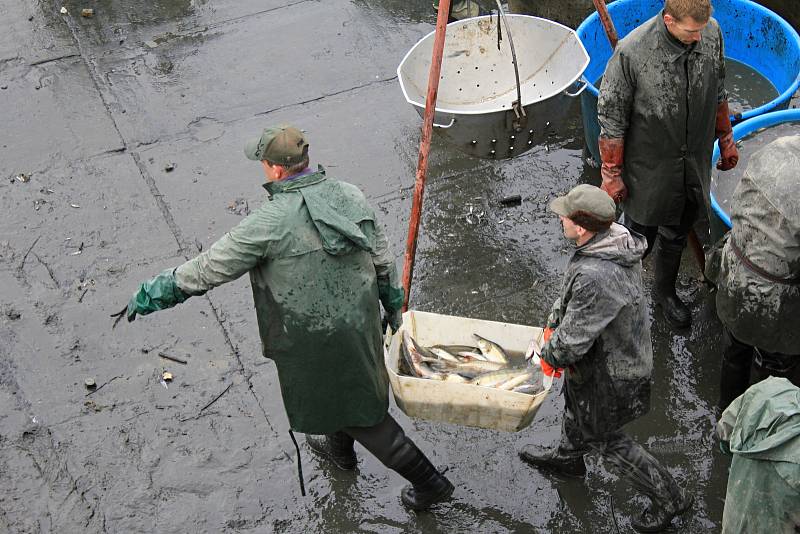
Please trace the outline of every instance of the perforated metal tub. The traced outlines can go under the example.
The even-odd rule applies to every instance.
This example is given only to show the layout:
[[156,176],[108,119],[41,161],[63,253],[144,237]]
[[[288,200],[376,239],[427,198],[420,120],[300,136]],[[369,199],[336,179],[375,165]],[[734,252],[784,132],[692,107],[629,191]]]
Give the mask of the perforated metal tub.
[[[488,158],[508,158],[522,153],[546,140],[548,123],[554,124],[565,115],[570,97],[579,95],[586,84],[578,82],[589,62],[588,54],[573,30],[553,21],[524,15],[507,15],[516,53],[519,73],[521,100],[526,120],[520,121],[513,109],[513,104],[517,99],[517,86],[511,50],[505,26],[499,27],[502,38],[498,43],[498,16],[475,17],[448,25],[434,122],[435,130],[455,146],[473,156]],[[424,112],[434,35],[433,31],[419,41],[406,55],[398,67],[398,77],[405,97],[422,116]]]

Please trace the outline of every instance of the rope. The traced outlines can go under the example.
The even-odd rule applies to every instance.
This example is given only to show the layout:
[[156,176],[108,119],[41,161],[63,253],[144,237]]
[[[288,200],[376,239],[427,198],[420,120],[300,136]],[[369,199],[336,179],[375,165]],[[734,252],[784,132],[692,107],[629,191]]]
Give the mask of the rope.
[[294,435],[290,428],[289,434],[295,447],[297,455],[298,477],[302,496],[305,497],[306,493],[303,478],[301,458],[300,451],[298,444]]

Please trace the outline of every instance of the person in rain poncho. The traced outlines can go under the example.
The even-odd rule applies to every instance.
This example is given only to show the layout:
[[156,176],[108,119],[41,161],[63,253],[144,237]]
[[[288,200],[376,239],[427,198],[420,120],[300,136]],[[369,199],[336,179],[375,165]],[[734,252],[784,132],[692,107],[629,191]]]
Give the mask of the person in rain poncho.
[[614,222],[615,206],[610,197],[598,187],[585,184],[573,188],[566,196],[555,198],[550,208],[560,216],[565,236],[577,245],[564,276],[560,297],[554,305],[545,330],[541,361],[544,375],[559,376],[565,367],[565,408],[560,443],[556,449],[548,450],[534,445],[523,448],[519,456],[526,462],[540,468],[571,476],[584,476],[586,469],[583,456],[588,453],[599,454],[622,477],[628,480],[652,501],[639,518],[632,519],[632,527],[641,532],[658,532],[668,527],[676,516],[688,510],[693,500],[690,494],[684,493],[664,466],[622,430],[622,426],[648,412],[653,359],[646,299],[643,293],[641,259],[647,246],[644,237]]
[[323,437],[306,436],[307,445],[342,469],[351,470],[356,467],[355,439],[386,465],[411,482],[401,493],[403,503],[413,509],[423,509],[452,495],[453,488],[388,413],[388,378],[383,361],[380,302],[395,329],[399,326],[404,292],[397,282],[394,264],[383,231],[362,192],[353,185],[327,178],[321,166],[315,172],[308,167],[308,144],[302,132],[291,126],[266,128],[260,137],[247,142],[245,153],[249,159],[261,162],[266,178],[267,201],[199,256],[142,284],[129,302],[128,319],[171,307],[249,272],[263,353],[276,363],[284,405],[292,430]]
[[800,387],[800,135],[781,137],[770,143],[752,156],[747,168],[734,192],[731,210],[732,230],[726,235],[717,278],[717,312],[723,324],[723,356],[720,386],[720,406],[723,410],[751,384],[770,376],[783,376]]
[[717,425],[717,432],[723,451],[733,455],[730,469],[722,523],[722,534],[795,534],[800,531],[800,389],[784,378],[770,377],[748,388],[744,394],[736,398],[723,413]]
[[690,231],[706,205],[709,194],[711,159],[715,139],[719,139],[721,155],[717,167],[724,170],[734,168],[738,161],[738,151],[733,140],[725,84],[725,60],[722,33],[717,22],[712,18],[710,0],[666,0],[663,11],[634,30],[618,43],[603,75],[598,102],[602,187],[617,202],[622,202],[625,225],[645,236],[648,242],[648,254],[656,241],[654,300],[671,326],[682,328],[691,325],[691,311],[678,297],[675,287],[683,251]]

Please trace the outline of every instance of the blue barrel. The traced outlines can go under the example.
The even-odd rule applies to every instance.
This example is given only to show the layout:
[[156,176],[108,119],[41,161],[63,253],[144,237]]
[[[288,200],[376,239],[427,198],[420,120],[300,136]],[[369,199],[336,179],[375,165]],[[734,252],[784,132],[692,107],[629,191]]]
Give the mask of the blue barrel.
[[[800,85],[800,36],[785,20],[767,8],[748,0],[712,0],[713,15],[720,24],[723,34],[726,56],[747,65],[767,78],[774,86],[779,96],[768,103],[731,118],[734,123],[775,110],[786,108],[792,96]],[[603,74],[612,51],[598,14],[594,12],[577,29],[578,35],[590,55],[590,62],[583,76],[589,83],[581,96],[581,103],[586,146],[596,161],[600,161],[597,139],[600,130],[597,118],[598,89],[593,85]],[[607,6],[620,39],[637,27],[660,12],[664,4],[663,0],[616,0]]]
[[[792,109],[788,110],[778,111],[768,113],[746,120],[733,127],[733,137],[735,141],[739,140],[762,128],[767,128],[781,124],[791,122],[796,122],[800,123],[800,109]],[[732,225],[730,214],[725,211],[716,198],[712,187],[710,194],[711,206],[716,216],[730,229]],[[719,159],[720,153],[718,143],[715,143],[712,159],[713,164]],[[800,132],[800,126],[797,131]]]

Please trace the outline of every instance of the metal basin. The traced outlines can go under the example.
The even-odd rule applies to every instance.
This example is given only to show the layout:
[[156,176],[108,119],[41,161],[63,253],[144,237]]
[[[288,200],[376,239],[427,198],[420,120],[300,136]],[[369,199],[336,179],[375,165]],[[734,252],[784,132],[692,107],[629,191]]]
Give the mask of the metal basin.
[[[561,119],[568,110],[569,98],[579,95],[586,85],[578,81],[589,62],[589,55],[573,30],[555,22],[540,18],[522,15],[506,15],[514,43],[519,73],[522,117],[513,105],[517,98],[517,87],[514,66],[506,29],[495,16],[484,16],[459,21],[448,25],[433,129],[459,149],[473,156],[485,158],[511,158],[546,140],[548,125]],[[420,40],[406,55],[398,67],[398,76],[405,98],[422,116],[424,112],[434,36],[434,31]]]

